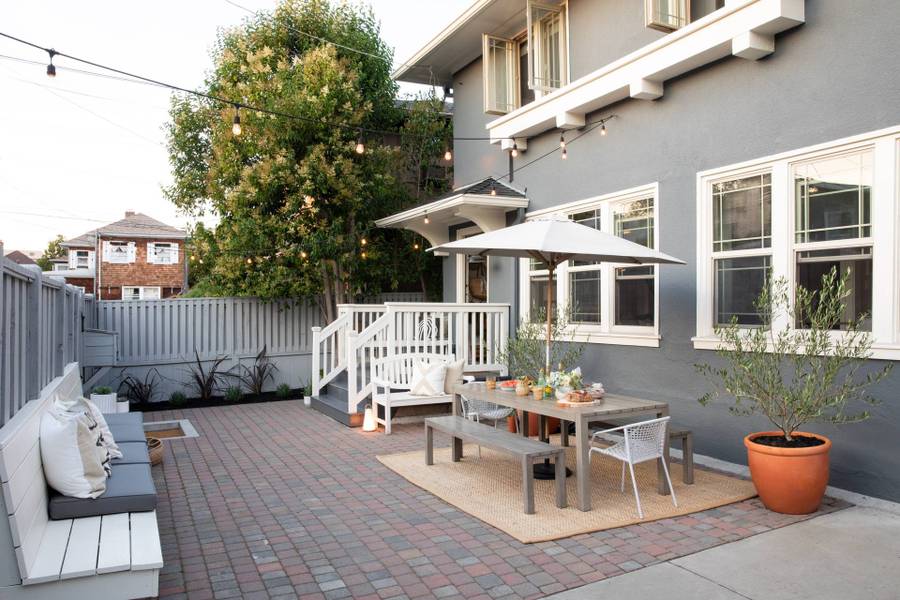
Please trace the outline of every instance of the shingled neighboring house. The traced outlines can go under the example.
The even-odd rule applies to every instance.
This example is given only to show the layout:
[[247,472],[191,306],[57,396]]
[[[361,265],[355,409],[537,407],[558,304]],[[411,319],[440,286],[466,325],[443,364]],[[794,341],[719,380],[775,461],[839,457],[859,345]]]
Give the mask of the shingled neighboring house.
[[8,253],[5,257],[15,263],[21,265],[32,265],[37,264],[36,261],[26,254],[17,250],[15,250]]
[[184,248],[187,235],[184,231],[165,224],[141,213],[126,211],[125,218],[61,243],[68,251],[67,262],[55,266],[48,274],[64,277],[68,283],[81,287],[88,293],[95,293],[101,300],[134,300],[168,298],[179,294],[187,289],[188,268]]

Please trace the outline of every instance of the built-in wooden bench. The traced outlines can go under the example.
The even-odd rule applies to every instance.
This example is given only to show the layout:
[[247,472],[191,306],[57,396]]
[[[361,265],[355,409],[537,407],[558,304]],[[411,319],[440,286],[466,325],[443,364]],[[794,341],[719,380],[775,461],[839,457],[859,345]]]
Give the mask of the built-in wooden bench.
[[0,519],[0,598],[70,599],[81,598],[125,599],[152,597],[158,595],[158,573],[163,564],[156,511],[115,514],[63,520],[50,520],[48,510],[48,488],[44,477],[40,451],[39,434],[42,415],[57,397],[81,396],[82,387],[77,363],[72,363],[43,390],[39,398],[29,402],[0,429],[0,486],[2,490],[2,503],[8,517]]
[[[452,396],[441,390],[435,395],[417,395],[409,393],[414,375],[415,365],[421,362],[426,363],[453,362],[455,356],[429,353],[405,353],[403,354],[394,354],[372,361],[372,400],[376,421],[385,426],[385,434],[391,434],[392,409],[397,407],[442,404],[452,403]],[[383,419],[378,414],[378,406],[383,407]]]
[[[668,435],[670,440],[681,440],[683,482],[686,484],[694,484],[693,439],[692,432],[688,429],[675,425],[670,422],[668,426]],[[608,419],[601,422],[592,422],[591,425],[597,425],[603,428],[613,428],[638,422],[634,420],[620,419]]]
[[565,449],[528,438],[457,416],[444,416],[425,419],[426,447],[426,465],[433,465],[433,431],[437,430],[452,436],[452,459],[455,463],[461,459],[463,440],[517,456],[522,464],[524,512],[528,514],[534,514],[534,482],[533,469],[534,461],[538,459],[551,458],[555,460],[556,503],[559,508],[567,507],[565,461]]

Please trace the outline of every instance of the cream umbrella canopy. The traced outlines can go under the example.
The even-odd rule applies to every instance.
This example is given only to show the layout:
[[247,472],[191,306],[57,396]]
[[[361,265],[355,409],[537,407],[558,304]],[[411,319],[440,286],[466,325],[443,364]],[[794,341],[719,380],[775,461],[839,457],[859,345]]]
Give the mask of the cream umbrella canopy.
[[532,258],[546,265],[549,271],[547,301],[547,321],[545,370],[549,376],[553,293],[552,283],[555,270],[558,265],[568,260],[596,261],[628,265],[685,264],[684,261],[647,247],[561,217],[538,219],[433,247],[429,251],[438,251],[454,254],[524,258]]

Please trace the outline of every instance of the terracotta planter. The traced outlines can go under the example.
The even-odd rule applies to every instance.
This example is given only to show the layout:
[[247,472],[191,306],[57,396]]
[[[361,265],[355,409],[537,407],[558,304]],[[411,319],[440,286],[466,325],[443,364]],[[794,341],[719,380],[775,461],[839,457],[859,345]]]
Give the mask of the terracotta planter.
[[793,435],[812,437],[824,440],[824,444],[812,447],[800,448],[781,448],[758,444],[752,441],[756,437],[770,435],[784,435],[780,431],[752,433],[744,438],[744,443],[748,453],[748,462],[753,482],[763,503],[769,510],[786,514],[808,514],[816,511],[824,494],[829,478],[829,452],[832,445],[830,439],[821,435],[797,432]]

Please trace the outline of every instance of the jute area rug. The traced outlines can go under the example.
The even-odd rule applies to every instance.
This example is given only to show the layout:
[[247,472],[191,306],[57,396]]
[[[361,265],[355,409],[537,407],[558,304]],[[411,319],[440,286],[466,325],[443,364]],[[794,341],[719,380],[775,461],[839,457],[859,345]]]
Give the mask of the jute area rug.
[[567,481],[568,508],[562,509],[555,507],[554,481],[535,481],[535,515],[526,515],[523,511],[521,468],[519,462],[511,456],[482,447],[480,459],[476,445],[465,444],[463,461],[454,464],[450,458],[450,447],[434,448],[434,466],[425,466],[424,450],[378,456],[380,462],[412,483],[465,512],[503,531],[523,543],[533,543],[688,514],[748,499],[757,494],[751,481],[695,468],[695,484],[683,484],[681,465],[673,462],[670,469],[679,507],[673,506],[670,496],[659,495],[656,490],[656,462],[646,462],[635,467],[644,516],[643,520],[638,518],[629,476],[626,471],[625,491],[620,493],[621,462],[594,453],[591,458],[592,511],[582,512],[576,508],[575,454],[573,447],[567,450],[567,463],[574,473]]

